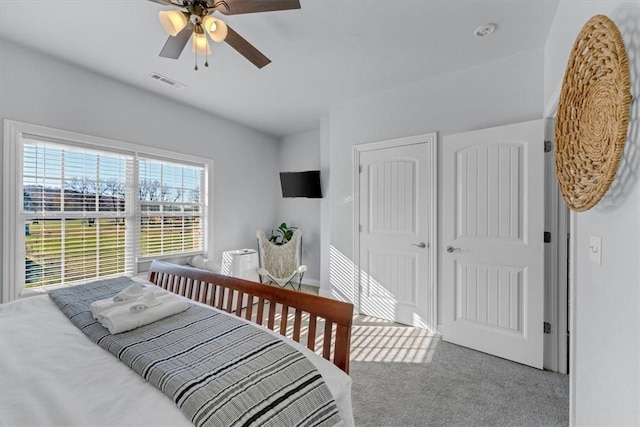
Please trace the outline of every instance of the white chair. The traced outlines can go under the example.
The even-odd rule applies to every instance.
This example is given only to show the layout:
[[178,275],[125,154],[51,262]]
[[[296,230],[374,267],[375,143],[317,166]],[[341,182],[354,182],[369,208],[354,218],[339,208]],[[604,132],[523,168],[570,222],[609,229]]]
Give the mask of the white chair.
[[263,280],[277,285],[284,288],[288,285],[295,290],[300,290],[302,278],[307,269],[306,265],[301,265],[302,251],[301,231],[297,228],[289,241],[281,245],[276,245],[272,243],[262,230],[257,231],[257,235],[259,254],[259,261],[260,267],[256,269],[261,283],[265,283]]

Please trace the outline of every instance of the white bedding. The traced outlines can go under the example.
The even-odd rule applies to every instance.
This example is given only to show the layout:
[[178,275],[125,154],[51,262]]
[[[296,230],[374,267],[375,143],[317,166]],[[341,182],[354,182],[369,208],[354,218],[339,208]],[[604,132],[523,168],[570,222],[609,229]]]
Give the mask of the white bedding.
[[[42,425],[65,426],[187,426],[192,425],[170,399],[112,355],[95,344],[70,322],[46,294],[0,305],[0,426],[31,426]],[[322,375],[334,397],[346,426],[353,426],[351,403],[351,378],[331,363],[293,341],[286,340],[292,345],[304,352]]]

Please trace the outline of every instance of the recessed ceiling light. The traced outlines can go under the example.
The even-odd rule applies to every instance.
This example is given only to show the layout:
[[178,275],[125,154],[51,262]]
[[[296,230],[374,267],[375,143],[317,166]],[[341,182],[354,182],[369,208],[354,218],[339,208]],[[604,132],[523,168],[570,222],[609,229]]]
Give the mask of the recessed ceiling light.
[[477,37],[485,37],[490,35],[496,30],[497,26],[496,24],[490,23],[478,27],[473,34]]

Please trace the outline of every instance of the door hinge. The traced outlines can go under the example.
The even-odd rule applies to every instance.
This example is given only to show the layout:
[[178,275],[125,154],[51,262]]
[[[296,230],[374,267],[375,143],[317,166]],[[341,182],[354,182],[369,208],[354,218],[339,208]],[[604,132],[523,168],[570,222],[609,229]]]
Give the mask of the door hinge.
[[543,333],[546,334],[550,334],[551,332],[551,324],[547,322],[543,322]]
[[359,232],[362,232],[363,228],[362,225],[359,225]]
[[363,170],[362,165],[359,165],[359,173],[362,173]]
[[553,150],[553,145],[552,141],[548,140],[545,140],[544,143],[544,151],[545,153],[550,152]]
[[545,230],[543,239],[544,243],[550,243],[551,241],[551,232],[546,231]]

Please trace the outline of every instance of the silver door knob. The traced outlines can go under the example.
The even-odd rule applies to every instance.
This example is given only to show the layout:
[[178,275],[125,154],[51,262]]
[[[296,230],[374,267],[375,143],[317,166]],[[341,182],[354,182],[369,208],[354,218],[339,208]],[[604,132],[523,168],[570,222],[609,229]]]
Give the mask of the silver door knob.
[[446,251],[447,249],[447,252],[451,253],[459,251],[461,251],[461,249],[459,248],[455,248],[452,246],[447,246]]
[[412,244],[412,246],[415,246],[419,248],[426,248],[426,246],[427,246],[425,242],[421,242],[417,244]]

